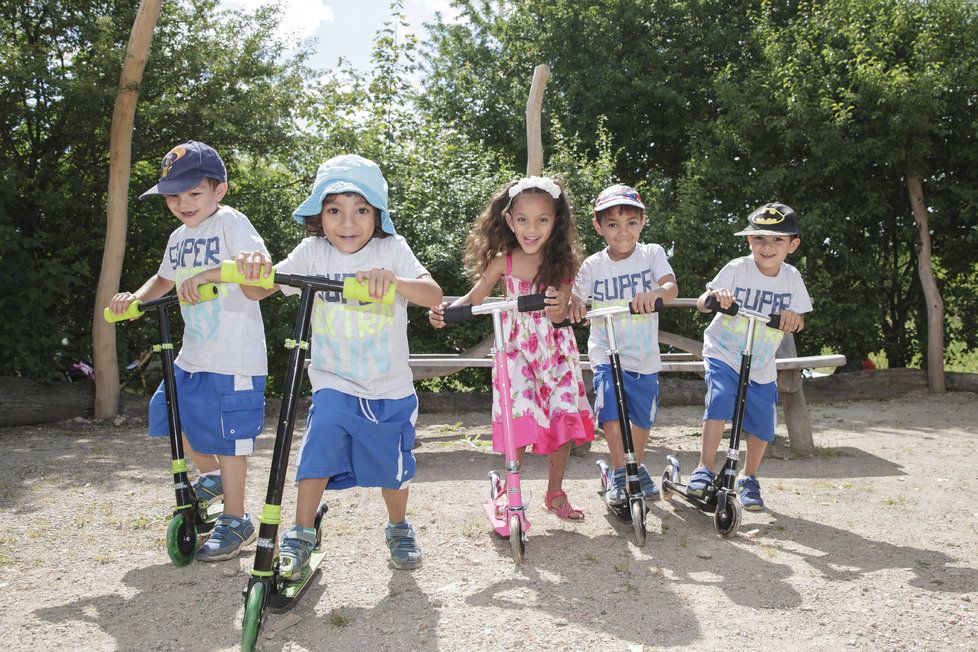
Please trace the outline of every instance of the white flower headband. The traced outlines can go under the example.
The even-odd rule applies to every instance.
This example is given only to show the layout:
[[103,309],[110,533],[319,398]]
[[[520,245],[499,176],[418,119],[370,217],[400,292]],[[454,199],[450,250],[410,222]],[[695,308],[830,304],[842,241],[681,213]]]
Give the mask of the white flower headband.
[[529,176],[521,180],[509,188],[508,192],[510,200],[514,198],[521,192],[530,188],[534,188],[542,190],[551,195],[554,199],[558,199],[561,195],[561,191],[558,185],[549,177]]

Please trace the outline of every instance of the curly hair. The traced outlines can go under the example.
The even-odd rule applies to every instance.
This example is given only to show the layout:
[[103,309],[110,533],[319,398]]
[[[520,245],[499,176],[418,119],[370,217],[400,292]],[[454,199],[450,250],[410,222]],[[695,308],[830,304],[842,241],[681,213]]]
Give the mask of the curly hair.
[[[526,188],[510,201],[509,190],[519,179],[507,183],[496,192],[489,204],[477,218],[466,241],[465,252],[465,263],[472,276],[477,279],[484,273],[496,256],[511,251],[519,246],[516,236],[505,221],[505,215],[509,213],[512,205],[525,193],[542,193],[550,197],[546,191],[536,188]],[[571,201],[562,183],[558,179],[553,179],[562,192],[554,201],[555,220],[551,234],[544,247],[542,261],[532,282],[540,288],[551,286],[557,287],[575,277],[583,258]]]
[[[305,217],[304,226],[307,234],[311,236],[320,237],[326,237],[322,225],[322,211],[318,214]],[[391,235],[381,229],[381,219],[380,210],[370,204],[375,216],[375,228],[372,237],[381,238],[385,238]],[[348,192],[329,194],[324,197],[323,204],[341,194],[345,196],[356,195],[360,193]]]

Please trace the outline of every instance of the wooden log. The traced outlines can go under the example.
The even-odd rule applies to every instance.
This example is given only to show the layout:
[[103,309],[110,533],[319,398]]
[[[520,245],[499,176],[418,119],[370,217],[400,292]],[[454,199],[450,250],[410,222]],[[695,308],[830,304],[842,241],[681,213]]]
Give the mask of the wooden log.
[[[815,449],[805,396],[802,384],[802,378],[800,369],[787,369],[777,372],[777,382],[790,444],[793,451],[804,454],[812,454]],[[792,334],[788,333],[784,336],[775,356],[793,358],[797,357],[796,345]]]

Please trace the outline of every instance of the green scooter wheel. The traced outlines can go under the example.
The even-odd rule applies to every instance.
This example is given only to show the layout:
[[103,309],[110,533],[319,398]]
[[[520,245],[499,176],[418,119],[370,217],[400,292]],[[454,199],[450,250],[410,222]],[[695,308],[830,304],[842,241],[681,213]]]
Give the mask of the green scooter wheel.
[[167,552],[172,562],[178,566],[188,565],[195,558],[197,543],[197,536],[196,527],[188,524],[185,513],[177,513],[171,520],[167,530]]
[[261,625],[265,599],[266,585],[261,582],[256,582],[250,588],[247,596],[242,626],[242,634],[241,651],[246,652],[253,652],[256,647],[259,630]]

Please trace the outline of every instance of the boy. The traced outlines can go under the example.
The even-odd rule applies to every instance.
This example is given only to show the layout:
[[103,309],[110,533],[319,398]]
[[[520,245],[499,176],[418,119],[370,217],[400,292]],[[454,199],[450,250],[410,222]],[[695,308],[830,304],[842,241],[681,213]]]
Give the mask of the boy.
[[[429,308],[442,302],[442,290],[416,258],[404,238],[396,234],[388,208],[388,186],[377,163],[356,155],[340,155],[321,164],[309,197],[292,214],[311,236],[303,240],[275,269],[282,273],[327,276],[337,280],[352,276],[368,284],[371,297],[382,298],[392,283],[396,285],[394,305],[354,301],[322,292],[316,294],[311,325],[311,357],[308,372],[314,395],[307,430],[298,454],[296,524],[283,535],[279,548],[280,574],[288,579],[298,578],[315,545],[314,517],[325,490],[340,490],[355,486],[380,487],[389,514],[385,532],[390,568],[410,571],[422,565],[422,553],[406,515],[409,489],[417,464],[412,452],[418,407],[409,360],[406,307],[409,301]],[[257,252],[240,256],[238,266],[247,278],[255,278],[272,266],[265,253]],[[299,289],[276,284],[272,289],[244,286],[245,295],[258,301],[280,289],[287,295],[299,293]],[[193,283],[204,282],[210,273],[194,278]]]
[[[214,301],[180,305],[185,325],[182,346],[174,365],[184,443],[201,476],[192,484],[197,497],[207,504],[224,498],[224,512],[195,556],[202,562],[231,559],[256,538],[256,530],[243,505],[248,458],[264,425],[264,392],[267,363],[263,325],[258,304],[247,299],[237,285],[220,285],[220,297]],[[159,182],[139,198],[162,194],[171,213],[182,223],[169,238],[159,270],[134,293],[124,292],[115,295],[108,306],[119,314],[134,300],[144,301],[159,298],[178,285],[181,299],[195,301],[197,297],[188,297],[182,286],[186,279],[244,251],[265,250],[263,241],[245,215],[220,203],[228,190],[226,166],[215,150],[204,143],[190,141],[174,147],[163,157]],[[166,436],[168,432],[164,391],[162,383],[152,398],[149,410],[149,436]]]
[[[630,303],[641,314],[616,316],[615,332],[620,354],[624,387],[635,451],[640,463],[658,407],[658,375],[661,365],[658,337],[658,316],[654,311],[656,298],[668,301],[678,296],[678,285],[663,248],[657,244],[638,242],[646,222],[645,207],[638,192],[626,185],[614,185],[603,190],[595,201],[593,225],[609,246],[585,260],[576,278],[573,293],[572,320],[578,321],[584,313],[583,302],[591,296],[593,308]],[[592,322],[588,342],[588,355],[592,366],[596,417],[607,441],[613,465],[612,486],[604,496],[609,505],[622,505],[626,499],[626,484],[624,450],[608,350],[608,335],[603,321]],[[645,499],[655,499],[659,492],[643,463],[639,465],[639,477]]]
[[[736,486],[743,509],[759,512],[765,506],[756,474],[768,443],[774,439],[777,395],[775,354],[784,333],[800,332],[804,325],[803,313],[812,311],[812,303],[798,270],[783,261],[800,246],[798,217],[790,207],[779,203],[768,203],[748,216],[748,227],[734,235],[747,237],[751,254],[729,262],[708,285],[696,303],[701,312],[706,312],[705,303],[707,297],[714,296],[725,309],[735,302],[748,309],[767,314],[780,314],[780,331],[760,325],[755,338],[744,422],[747,445],[746,462]],[[733,417],[741,354],[744,343],[747,319],[739,316],[728,316],[718,312],[704,333],[704,358],[707,390],[700,464],[690,477],[687,487],[688,494],[701,497],[716,476],[712,469],[725,423]]]

